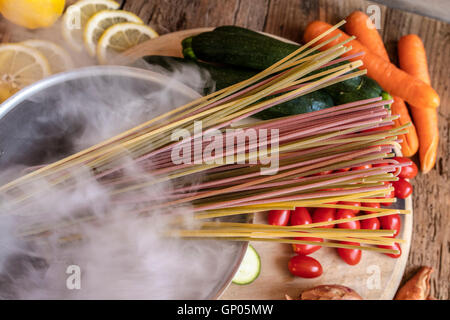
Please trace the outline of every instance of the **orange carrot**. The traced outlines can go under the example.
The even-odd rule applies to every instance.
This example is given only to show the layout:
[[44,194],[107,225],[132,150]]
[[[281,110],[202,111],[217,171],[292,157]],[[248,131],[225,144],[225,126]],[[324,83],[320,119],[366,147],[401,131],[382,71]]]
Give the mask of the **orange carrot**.
[[[366,52],[362,57],[355,58],[355,60],[360,59],[363,61],[364,65],[368,72],[368,76],[377,81],[384,90],[405,100],[411,104],[425,108],[435,108],[439,106],[439,97],[431,86],[399,69],[394,65],[384,60],[371,52],[357,40],[353,40],[345,45],[353,47],[346,55],[350,55],[360,52]],[[307,43],[333,26],[321,21],[313,21],[307,27],[304,34],[304,38]],[[350,37],[340,30],[335,30],[320,40],[319,43],[329,39],[341,33],[341,37],[322,47],[321,50],[325,50]]]
[[[418,131],[418,135],[420,144],[419,153],[421,169],[424,173],[428,172],[434,167],[436,160],[439,137],[438,126],[438,118],[437,111],[432,109],[418,107],[411,105],[411,112]],[[430,85],[430,80],[425,49],[421,40],[417,35],[408,35],[402,37],[399,41],[398,46],[398,50],[400,67],[405,71]]]
[[369,49],[371,53],[373,53],[384,59],[385,61],[389,61],[389,57],[384,45],[383,41],[380,35],[376,29],[370,18],[364,13],[360,11],[355,11],[346,18],[347,23],[344,25],[346,31],[349,35],[353,35],[357,37],[358,41]]
[[[398,137],[402,140],[401,144],[403,156],[407,157],[411,157],[418,151],[419,147],[419,142],[416,129],[413,125],[408,128],[408,133]],[[394,121],[395,127],[399,127],[409,122],[412,123],[407,107],[403,99],[393,96],[394,101],[391,105],[391,110],[393,115],[398,115],[401,117]]]
[[427,60],[425,50],[423,43],[420,38],[416,34],[411,34],[402,37],[399,41],[398,45],[399,57],[402,60],[399,63],[401,68],[413,76],[419,78],[426,83],[430,85],[430,78],[428,70]]
[[[389,62],[389,57],[381,37],[373,24],[367,15],[360,11],[356,11],[346,18],[347,22],[345,26],[348,33],[357,37],[358,41],[369,49],[373,53],[377,54],[382,59]],[[409,157],[413,156],[419,149],[419,142],[417,132],[415,126],[411,125],[408,129],[408,133],[400,136],[403,156]],[[394,102],[391,106],[392,115],[401,115],[399,119],[395,120],[395,127],[398,127],[412,121],[404,100],[394,95]]]

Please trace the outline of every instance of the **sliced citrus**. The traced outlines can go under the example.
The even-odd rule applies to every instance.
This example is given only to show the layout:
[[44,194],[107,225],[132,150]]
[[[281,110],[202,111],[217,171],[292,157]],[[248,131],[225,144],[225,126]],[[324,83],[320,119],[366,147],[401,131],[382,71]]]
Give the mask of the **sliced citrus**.
[[82,51],[84,47],[83,42],[83,30],[89,18],[99,11],[108,9],[113,10],[118,9],[120,5],[116,2],[112,0],[81,0],[68,7],[63,17],[62,28],[63,37],[74,50]]
[[46,58],[50,65],[50,69],[53,74],[61,72],[66,71],[73,68],[73,62],[71,58],[69,53],[64,49],[58,45],[52,42],[45,40],[39,40],[28,40],[21,43],[23,44],[32,47],[40,51]]
[[126,22],[128,23],[122,23],[116,24],[108,28],[101,36],[97,45],[97,57],[100,63],[104,64],[113,59],[118,54],[127,50],[145,41],[158,37],[158,34],[151,27],[141,24]]
[[0,86],[2,89],[2,96],[4,99],[8,92],[13,93],[26,86],[51,74],[50,66],[46,58],[36,49],[20,44],[4,44],[0,46]]
[[11,96],[18,91],[18,89],[14,89],[9,86],[11,85],[0,83],[0,103],[2,103]]
[[102,10],[91,17],[87,23],[84,30],[84,42],[89,54],[93,57],[96,53],[96,49],[98,41],[106,29],[116,24],[126,22],[131,22],[139,24],[143,24],[143,21],[139,17],[132,13],[126,11],[120,10]]

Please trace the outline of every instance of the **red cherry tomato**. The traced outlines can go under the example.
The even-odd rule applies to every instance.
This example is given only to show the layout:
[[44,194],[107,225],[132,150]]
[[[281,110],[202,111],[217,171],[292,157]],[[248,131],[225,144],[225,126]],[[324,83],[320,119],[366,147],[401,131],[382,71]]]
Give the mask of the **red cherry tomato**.
[[[332,208],[316,208],[312,216],[312,222],[315,223],[335,220],[335,217],[336,209]],[[333,228],[335,224],[329,224],[331,225],[320,226],[323,228]]]
[[[370,203],[363,203],[361,204],[363,208],[364,207],[379,208],[381,208],[380,203],[372,202],[368,202]],[[369,211],[362,211],[366,214],[374,213],[375,212]]]
[[399,234],[401,227],[401,219],[399,214],[395,214],[391,215],[379,217],[381,228],[387,230],[395,230],[394,237],[395,237]]
[[399,252],[398,254],[394,254],[384,253],[388,256],[394,258],[399,258],[401,256],[402,252],[400,245],[397,243],[392,244],[394,245],[388,245],[386,246],[382,245],[378,245],[378,247],[388,249],[399,250]]
[[398,177],[401,178],[406,179],[410,179],[414,178],[417,174],[418,173],[418,169],[417,165],[408,158],[404,157],[395,157],[392,159],[396,160],[401,163],[410,162],[412,162],[412,164],[401,168],[401,171]]
[[290,219],[290,225],[294,226],[297,225],[310,224],[312,221],[312,219],[309,212],[307,208],[302,207],[298,207],[293,211],[291,212]]
[[351,209],[354,214],[358,214],[360,211],[358,207],[362,206],[360,202],[341,201],[338,203],[342,205],[354,206],[355,208],[356,209]]
[[268,215],[268,222],[270,225],[283,226],[287,226],[290,218],[291,212],[290,210],[271,210]]
[[368,164],[360,166],[356,167],[353,167],[351,170],[353,171],[367,169],[372,168],[372,165],[371,164]]
[[[298,225],[310,224],[312,221],[312,219],[307,208],[302,207],[298,207],[291,213],[290,224],[291,226]],[[310,254],[320,249],[322,247],[318,245],[304,244],[293,244],[293,250],[297,253],[301,254],[306,255]],[[298,237],[297,240],[312,241],[319,242],[323,242],[323,238],[303,237]]]
[[380,222],[378,218],[374,217],[374,218],[365,219],[360,221],[360,223],[361,229],[376,230],[380,229]]
[[401,178],[397,181],[393,182],[393,185],[395,189],[395,195],[397,198],[404,199],[411,195],[413,190],[413,188],[411,184],[407,181],[404,179]]
[[315,259],[311,257],[303,255],[296,255],[289,260],[288,267],[290,272],[295,276],[306,278],[314,278],[318,277],[322,274],[323,270],[321,264]]
[[[352,210],[348,209],[338,209],[335,216],[336,220],[343,219],[351,218],[355,217],[355,215]],[[338,228],[351,229],[360,229],[360,221],[356,220],[357,221],[354,221],[336,224]]]
[[[351,265],[355,265],[359,263],[361,259],[362,254],[361,250],[357,249],[338,248],[337,250],[339,255],[347,264]],[[359,245],[359,243],[349,242],[340,242],[340,243],[352,245]]]
[[[320,249],[321,247],[320,245],[304,244],[293,244],[293,249],[296,253],[304,255],[308,255]],[[303,237],[294,238],[297,240],[310,241],[319,242],[323,242],[322,238]]]

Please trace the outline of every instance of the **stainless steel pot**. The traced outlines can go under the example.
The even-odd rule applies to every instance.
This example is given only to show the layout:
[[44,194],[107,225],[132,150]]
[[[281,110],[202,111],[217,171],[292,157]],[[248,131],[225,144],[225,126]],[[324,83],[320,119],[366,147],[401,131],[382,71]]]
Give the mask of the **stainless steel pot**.
[[[113,103],[120,100],[123,95],[123,90],[127,90],[128,95],[140,96],[161,90],[167,90],[167,83],[172,80],[165,76],[151,71],[126,67],[97,66],[80,69],[55,75],[38,82],[22,90],[0,105],[0,171],[19,165],[29,166],[37,165],[58,159],[74,152],[73,140],[83,131],[84,122],[82,117],[65,116],[59,112],[55,112],[62,104],[83,94],[88,87],[93,85],[91,80],[101,78],[105,81],[96,82],[96,94],[93,99],[98,99],[99,104],[110,100],[112,110],[120,107],[120,103]],[[218,282],[208,284],[206,291],[195,297],[177,297],[181,299],[217,299],[229,284],[239,266],[247,247],[247,243],[229,242],[229,254],[222,259],[221,263],[226,264],[225,272]],[[185,103],[199,97],[198,93],[178,82],[167,91],[169,102]],[[96,101],[92,101],[89,105],[81,103],[77,107],[81,109],[95,106]]]

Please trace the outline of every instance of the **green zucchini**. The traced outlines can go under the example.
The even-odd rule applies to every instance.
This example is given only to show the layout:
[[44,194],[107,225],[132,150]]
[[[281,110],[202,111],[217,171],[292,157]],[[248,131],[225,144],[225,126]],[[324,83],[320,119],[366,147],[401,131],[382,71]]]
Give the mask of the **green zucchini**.
[[[210,32],[206,32],[192,37],[187,38],[182,41],[183,53],[186,58],[203,61],[231,65],[238,67],[249,68],[260,71],[267,68],[299,48],[298,45],[287,43],[248,29],[234,26],[223,26],[217,28]],[[331,90],[347,92],[358,88],[361,84],[362,80],[366,76],[359,76],[336,84],[331,86]],[[310,74],[317,73],[337,66],[336,65],[319,69]]]
[[246,285],[251,283],[259,276],[261,269],[261,260],[259,255],[255,249],[249,244],[246,252],[240,266],[232,280],[233,283],[240,285]]
[[322,90],[318,90],[302,96],[287,102],[274,106],[266,110],[262,111],[254,116],[263,119],[269,119],[291,115],[307,113],[324,109],[333,106],[334,104],[333,100],[329,94]]
[[192,48],[192,37],[189,37],[182,40],[183,56],[186,58],[191,58],[192,60],[196,60],[195,54]]
[[[151,64],[158,65],[172,72],[182,66],[194,66],[204,70],[208,71],[215,82],[215,89],[219,90],[248,79],[256,74],[257,71],[229,66],[220,66],[186,59],[170,57],[152,56],[147,56],[143,59]],[[275,106],[259,113],[253,116],[262,119],[269,119],[291,115],[310,112],[319,110],[333,106],[333,100],[331,96],[323,90],[318,90]],[[204,89],[204,94],[211,93],[214,88],[208,87]],[[190,87],[191,85],[187,80],[185,84]]]
[[217,31],[203,33],[183,40],[183,54],[187,57],[201,60],[209,62],[221,63],[258,70],[263,70],[298,49],[297,45],[291,44],[266,36],[256,36],[244,34],[232,34],[228,32]]
[[335,85],[324,88],[323,90],[327,92],[333,99],[336,105],[343,104],[359,100],[373,98],[381,96],[383,90],[376,81],[368,77],[362,77],[360,82],[356,88],[350,87],[340,86],[336,87]]
[[259,32],[254,31],[249,29],[237,26],[228,25],[224,25],[224,26],[215,27],[214,32],[226,32],[230,34],[231,35],[243,35],[252,36],[260,38],[266,38],[267,36]]
[[[383,91],[381,95],[383,101],[384,100],[392,100],[393,98],[388,92],[384,91]],[[385,104],[385,108],[390,110],[391,108],[391,104],[387,104],[386,106]]]

